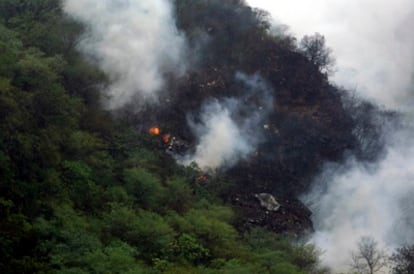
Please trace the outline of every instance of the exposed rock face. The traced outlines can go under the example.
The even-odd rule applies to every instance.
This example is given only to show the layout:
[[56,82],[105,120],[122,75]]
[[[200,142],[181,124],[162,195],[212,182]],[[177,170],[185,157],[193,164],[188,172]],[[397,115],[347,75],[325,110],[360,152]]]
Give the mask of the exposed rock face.
[[270,211],[277,211],[280,207],[280,205],[276,200],[273,195],[272,195],[268,193],[258,193],[260,194],[255,194],[255,196],[259,201],[261,206],[267,210]]

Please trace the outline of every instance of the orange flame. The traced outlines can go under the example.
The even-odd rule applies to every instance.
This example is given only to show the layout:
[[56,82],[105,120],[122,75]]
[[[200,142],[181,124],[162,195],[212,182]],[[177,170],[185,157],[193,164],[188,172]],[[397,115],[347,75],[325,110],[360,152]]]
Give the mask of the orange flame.
[[170,134],[164,134],[162,137],[164,143],[168,144],[170,140]]
[[149,134],[154,135],[159,135],[160,133],[160,129],[157,127],[151,127],[149,130]]
[[196,180],[198,182],[202,182],[207,180],[208,179],[206,175],[201,175],[197,177]]

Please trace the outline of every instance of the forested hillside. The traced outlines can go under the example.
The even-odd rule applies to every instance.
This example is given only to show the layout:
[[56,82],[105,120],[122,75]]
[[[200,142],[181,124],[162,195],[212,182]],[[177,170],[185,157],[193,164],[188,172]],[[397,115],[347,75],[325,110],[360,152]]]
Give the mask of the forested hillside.
[[[300,244],[297,236],[311,230],[310,213],[296,197],[307,189],[324,161],[340,161],[346,151],[352,151],[362,159],[372,159],[382,143],[377,134],[380,122],[371,118],[376,108],[366,103],[359,103],[328,82],[328,59],[313,59],[315,55],[282,30],[272,31],[265,12],[251,9],[242,1],[178,0],[174,2],[177,28],[184,33],[191,47],[199,49],[192,68],[180,77],[167,76],[168,100],[143,106],[137,112],[132,103],[116,110],[106,110],[102,105],[102,89],[110,83],[110,79],[91,58],[86,57],[77,49],[78,42],[87,27],[64,14],[60,0],[0,0],[0,273],[325,273],[318,263],[318,252],[313,246]],[[230,166],[207,170],[197,167],[197,163],[182,166],[177,156],[195,150],[198,140],[188,121],[190,112],[196,121],[202,120],[200,111],[207,100],[241,97],[249,85],[234,76],[238,75],[256,75],[270,96],[268,114],[249,129],[250,135],[260,131],[260,141],[255,149]],[[254,91],[243,102],[254,110],[240,110],[234,120],[240,120],[264,106],[262,93]],[[272,193],[281,205],[279,212],[265,211],[255,197],[256,193]],[[147,131],[154,125],[177,140],[175,144]],[[308,43],[319,41],[324,37],[316,35],[308,37]],[[208,42],[197,45],[206,35]],[[317,52],[328,52],[324,45]]]

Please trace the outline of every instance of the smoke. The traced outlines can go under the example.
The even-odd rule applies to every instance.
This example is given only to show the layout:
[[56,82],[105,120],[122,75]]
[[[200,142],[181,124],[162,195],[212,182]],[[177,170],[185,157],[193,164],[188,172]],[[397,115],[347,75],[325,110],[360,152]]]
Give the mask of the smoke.
[[214,170],[220,168],[226,168],[236,164],[239,160],[247,158],[250,154],[254,152],[257,146],[262,140],[265,119],[273,106],[273,100],[270,94],[270,89],[258,74],[250,76],[238,72],[235,77],[242,90],[242,96],[235,98],[214,99],[208,102],[202,107],[199,117],[189,116],[189,124],[194,133],[197,137],[197,143],[195,151],[178,160],[183,164],[187,165],[194,162],[203,170]]
[[232,165],[237,159],[242,158],[252,152],[253,148],[253,144],[250,143],[242,137],[242,129],[239,129],[237,123],[232,119],[230,109],[227,103],[221,103],[216,100],[209,103],[203,107],[201,118],[201,124],[193,124],[192,127],[196,134],[200,136],[194,155],[188,157],[184,162],[187,163],[196,162],[201,169],[215,169],[221,166]]
[[108,76],[111,84],[105,91],[105,102],[108,108],[115,109],[133,101],[141,104],[145,102],[156,102],[164,86],[164,80],[167,75],[178,76],[182,75],[186,69],[185,55],[186,47],[185,37],[177,30],[172,10],[172,5],[169,0],[64,0],[64,9],[67,14],[86,25],[87,30],[79,44],[80,50],[92,58]]
[[391,2],[386,0],[318,0],[312,1],[300,0],[282,1],[248,0],[251,5],[260,7],[270,11],[275,21],[289,25],[297,38],[318,32],[326,37],[327,45],[332,48],[336,59],[337,71],[333,78],[336,83],[344,86],[349,89],[354,89],[363,97],[390,108],[404,109],[409,107],[413,102],[414,48],[414,37],[411,33],[411,27],[414,23],[414,2],[410,0],[396,0]]
[[414,2],[409,0],[384,1],[362,0],[272,1],[250,0],[249,3],[270,10],[275,19],[291,26],[291,30],[298,36],[318,32],[325,35],[328,44],[333,50],[337,63],[337,72],[333,79],[336,83],[355,90],[360,96],[391,109],[400,111],[404,121],[402,128],[386,128],[383,133],[386,145],[384,155],[375,163],[362,162],[350,157],[345,164],[326,164],[323,172],[313,181],[314,188],[302,199],[312,209],[315,232],[311,240],[324,251],[322,260],[336,271],[347,271],[350,263],[350,252],[356,248],[357,241],[363,236],[371,236],[390,252],[400,245],[414,244],[414,203],[412,199],[414,192],[414,131],[411,106],[413,102],[414,38],[410,29],[414,22]]
[[414,145],[413,138],[406,138],[413,135],[413,128],[406,128],[393,135],[389,142],[386,153],[382,159],[376,163],[365,164],[350,158],[345,165],[329,164],[325,167],[325,171],[315,180],[315,187],[304,199],[314,213],[313,219],[316,233],[313,237],[313,242],[327,252],[324,255],[324,262],[338,270],[344,271],[349,261],[349,252],[356,247],[357,240],[363,236],[373,236],[382,247],[386,247],[389,251],[401,245],[414,243],[414,204],[411,198],[414,193]]

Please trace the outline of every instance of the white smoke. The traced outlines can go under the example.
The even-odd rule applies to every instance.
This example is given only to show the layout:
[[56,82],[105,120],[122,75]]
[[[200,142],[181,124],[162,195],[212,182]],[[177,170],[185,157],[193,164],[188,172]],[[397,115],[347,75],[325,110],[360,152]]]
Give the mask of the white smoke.
[[353,89],[360,95],[388,108],[403,111],[406,118],[406,125],[401,129],[391,129],[391,132],[383,132],[387,139],[386,151],[382,158],[375,163],[367,164],[350,158],[345,165],[327,164],[323,172],[314,182],[315,187],[303,200],[312,209],[315,232],[312,241],[324,250],[322,260],[336,271],[348,271],[350,261],[350,252],[356,248],[356,242],[363,236],[371,236],[390,252],[399,245],[414,244],[414,203],[412,199],[414,192],[414,134],[411,104],[413,103],[414,37],[411,33],[411,27],[414,22],[414,2],[410,0],[387,1],[383,0],[321,0],[309,1],[303,0],[281,1],[249,0],[252,5],[270,10],[274,18],[290,26],[293,33],[299,36],[318,32],[326,36],[327,43],[332,49],[337,62],[337,72],[333,79],[337,83]]
[[253,144],[250,144],[245,138],[241,137],[243,133],[231,116],[230,109],[225,104],[215,101],[206,105],[202,111],[201,120],[202,124],[193,124],[193,129],[197,135],[201,136],[198,145],[197,144],[195,153],[189,157],[183,162],[187,164],[193,162],[195,162],[202,169],[215,169],[222,166],[226,166],[234,164],[238,159],[243,158],[253,151]]
[[332,48],[336,59],[337,71],[332,79],[337,83],[351,89],[356,89],[361,96],[386,107],[402,109],[410,106],[413,102],[413,89],[412,84],[414,72],[414,37],[411,33],[411,27],[414,23],[414,2],[410,0],[317,0],[311,1],[301,0],[279,1],[257,0],[247,0],[250,4],[270,11],[276,21],[289,25],[291,30],[298,38],[318,32],[326,37],[327,45]]
[[315,188],[304,199],[314,213],[313,218],[316,233],[313,237],[313,242],[327,252],[323,256],[324,261],[336,270],[346,271],[349,261],[349,255],[351,250],[355,249],[357,241],[363,236],[371,236],[377,240],[382,247],[386,247],[389,251],[401,245],[414,243],[414,204],[411,199],[414,192],[414,142],[410,139],[406,139],[408,132],[400,132],[395,135],[392,143],[388,146],[386,154],[377,164],[364,164],[350,158],[345,166],[327,166],[322,174],[315,181]]
[[114,109],[120,107],[134,100],[140,102],[156,102],[160,92],[163,88],[165,75],[170,75],[180,76],[186,69],[185,55],[186,43],[184,36],[177,30],[172,10],[172,5],[169,0],[64,0],[64,11],[87,26],[87,31],[80,42],[79,46],[82,51],[93,58],[104,72],[109,76],[111,83],[105,93],[107,108]]
[[189,119],[190,126],[194,132],[198,139],[194,154],[190,154],[179,160],[182,163],[187,165],[194,162],[203,170],[212,170],[229,167],[253,153],[262,139],[263,127],[264,122],[273,105],[273,100],[271,97],[269,88],[264,82],[261,77],[257,75],[249,76],[242,73],[236,73],[236,80],[243,84],[243,95],[237,98],[225,98],[220,100],[216,99],[211,101],[204,105],[201,111],[200,122],[195,122],[193,117]]

